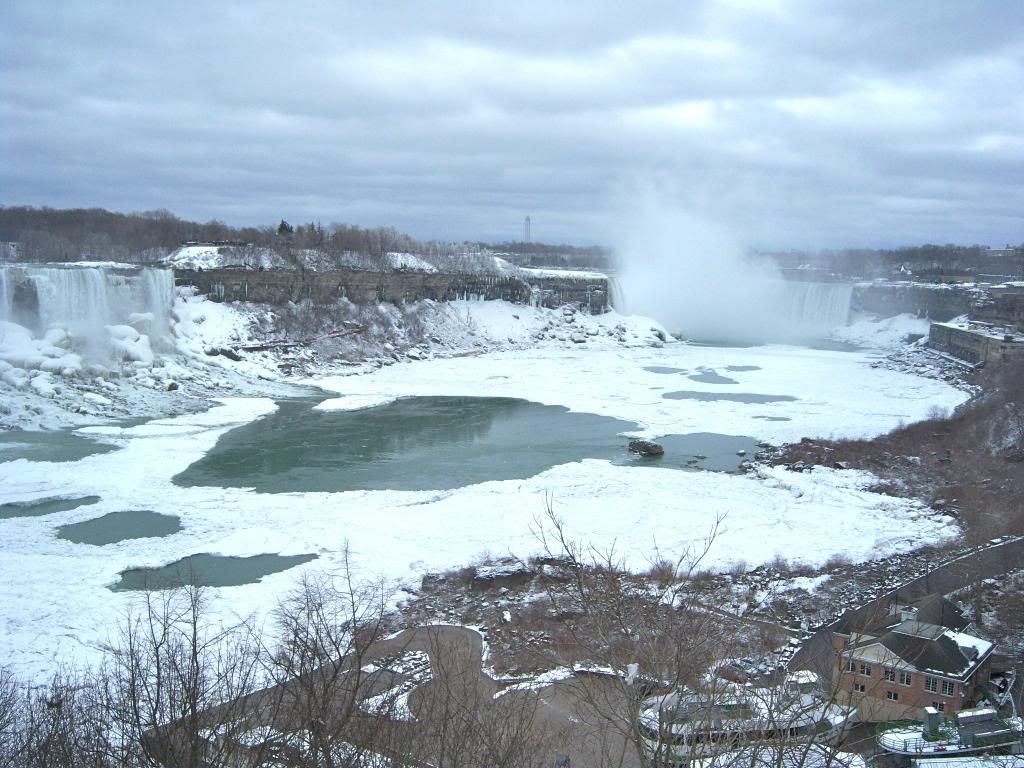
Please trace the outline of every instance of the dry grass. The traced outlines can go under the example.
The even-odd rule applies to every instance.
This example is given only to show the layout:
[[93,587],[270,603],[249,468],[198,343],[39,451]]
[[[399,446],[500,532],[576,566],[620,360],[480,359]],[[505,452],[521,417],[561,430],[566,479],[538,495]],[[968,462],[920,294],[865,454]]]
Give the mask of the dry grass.
[[785,464],[800,462],[830,466],[842,461],[854,468],[867,470],[881,478],[872,490],[890,495],[917,498],[958,515],[969,540],[981,541],[996,535],[1024,532],[1024,507],[1019,500],[1024,498],[1024,462],[1019,461],[1024,444],[1024,398],[1024,360],[987,370],[978,380],[982,393],[949,416],[937,409],[924,421],[900,427],[876,439],[816,441],[806,439],[785,448],[775,462]]

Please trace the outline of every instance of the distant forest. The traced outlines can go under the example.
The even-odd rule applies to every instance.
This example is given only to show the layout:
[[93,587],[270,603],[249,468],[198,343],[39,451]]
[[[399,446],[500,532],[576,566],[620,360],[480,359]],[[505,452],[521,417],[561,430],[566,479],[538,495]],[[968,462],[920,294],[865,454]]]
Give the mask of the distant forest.
[[[282,263],[310,263],[309,253],[323,254],[320,264],[343,263],[338,257],[346,253],[367,256],[368,263],[385,264],[385,253],[412,253],[443,269],[472,270],[471,260],[479,256],[497,255],[519,266],[606,269],[616,268],[613,250],[600,246],[555,245],[533,242],[506,242],[502,243],[422,241],[389,227],[364,227],[348,224],[311,222],[293,225],[285,221],[261,227],[233,227],[216,220],[201,223],[182,219],[165,210],[125,214],[99,209],[58,209],[23,206],[0,206],[0,243],[17,243],[17,259],[27,261],[107,260],[134,263],[157,262],[185,242],[219,243],[269,249],[280,255]],[[983,245],[926,244],[893,249],[851,249],[814,252],[794,251],[756,253],[758,257],[771,259],[785,270],[823,271],[839,277],[909,277],[941,281],[961,280],[966,274],[1024,278],[1024,244],[994,251]]]
[[156,262],[185,242],[214,243],[268,248],[283,255],[305,251],[315,251],[328,255],[355,253],[379,259],[389,252],[410,253],[435,261],[472,254],[495,254],[523,266],[609,267],[611,252],[598,246],[584,247],[517,242],[493,244],[479,242],[449,243],[419,240],[389,227],[363,227],[346,224],[313,222],[293,225],[283,219],[276,225],[256,227],[234,227],[217,220],[200,223],[179,218],[167,210],[159,210],[125,214],[99,208],[77,209],[59,209],[22,206],[0,206],[0,243],[17,243],[17,259],[25,261],[54,262],[85,260],[109,260],[132,263]]
[[841,276],[866,278],[903,276],[940,282],[955,281],[968,277],[988,276],[995,277],[1024,277],[1024,245],[1008,246],[1003,249],[991,249],[984,245],[926,244],[892,249],[848,249],[810,253],[801,251],[769,252],[760,254],[770,258],[785,270],[817,270]]

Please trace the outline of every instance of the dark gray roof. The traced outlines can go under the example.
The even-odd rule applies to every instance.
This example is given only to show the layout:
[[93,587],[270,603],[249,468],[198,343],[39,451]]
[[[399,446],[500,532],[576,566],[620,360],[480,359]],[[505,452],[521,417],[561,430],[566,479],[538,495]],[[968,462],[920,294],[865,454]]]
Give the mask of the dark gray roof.
[[[901,619],[898,612],[900,605],[877,601],[859,609],[848,611],[830,627],[831,631],[838,634],[849,635],[855,632],[873,634],[878,634],[900,623]],[[916,610],[915,619],[922,623],[937,625],[959,631],[965,630],[970,624],[958,607],[938,593],[932,593],[910,604]]]
[[904,621],[878,637],[858,643],[857,647],[862,648],[878,642],[893,654],[905,662],[922,671],[930,671],[940,675],[962,678],[976,666],[978,660],[977,654],[961,648],[956,641],[945,633],[945,628],[914,621]]
[[966,619],[958,607],[940,594],[932,593],[913,603],[917,609],[917,621],[949,628],[958,631],[963,631],[970,625],[970,621]]

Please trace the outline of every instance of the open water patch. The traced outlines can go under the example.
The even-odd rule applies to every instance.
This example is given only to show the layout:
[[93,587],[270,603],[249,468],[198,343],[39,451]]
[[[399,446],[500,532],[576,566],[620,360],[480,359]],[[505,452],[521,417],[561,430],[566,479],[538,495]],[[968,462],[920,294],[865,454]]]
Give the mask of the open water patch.
[[81,497],[52,497],[29,501],[4,503],[0,505],[0,519],[6,519],[24,517],[37,517],[75,509],[82,506],[91,505],[100,501],[100,496],[85,496]]
[[57,431],[14,431],[0,434],[0,463],[24,459],[35,462],[74,462],[86,457],[110,452],[118,449],[118,446],[78,434],[70,430]]
[[723,385],[739,384],[739,382],[733,379],[721,375],[712,369],[702,369],[698,372],[688,376],[689,379],[700,383]]
[[651,373],[662,374],[679,374],[686,373],[688,369],[684,369],[666,366],[646,366],[642,369]]
[[692,400],[704,402],[725,401],[752,404],[762,404],[776,402],[793,402],[798,398],[787,395],[777,395],[750,393],[727,393],[680,390],[662,394],[662,398],[677,400]]
[[759,370],[763,370],[760,366],[752,365],[729,365],[725,367],[725,370],[732,372],[750,372]]
[[741,463],[752,458],[760,449],[757,438],[704,432],[662,436],[652,440],[664,448],[665,454],[658,456],[642,456],[630,453],[627,457],[613,460],[614,464],[632,466],[658,467],[672,469],[700,470],[733,473],[741,471]]
[[803,345],[811,349],[819,351],[852,352],[857,352],[862,351],[862,347],[854,343],[836,339],[827,338],[823,339],[814,339],[807,342]]
[[625,451],[626,440],[619,435],[638,429],[636,423],[518,399],[459,397],[412,397],[356,411],[314,411],[315,400],[282,401],[275,413],[225,433],[212,450],[173,479],[182,486],[246,487],[261,492],[332,492],[362,490],[447,490],[488,481],[529,478],[560,464],[591,458],[611,459]]
[[149,510],[129,510],[109,513],[100,517],[76,523],[60,526],[57,530],[57,537],[74,543],[101,546],[131,539],[162,537],[179,532],[182,528],[180,520],[177,516],[160,514]]
[[153,568],[133,568],[122,571],[120,580],[109,588],[113,591],[163,590],[187,586],[227,587],[256,583],[264,576],[283,571],[318,558],[315,554],[285,556],[277,554],[263,554],[247,557],[239,557],[202,553],[188,556],[167,565]]
[[330,411],[315,409],[318,399],[282,400],[274,413],[225,433],[210,452],[173,478],[177,485],[249,488],[264,493],[388,490],[410,491],[449,490],[490,481],[527,479],[558,465],[589,459],[606,460],[617,464],[736,471],[740,462],[736,452],[753,450],[753,438],[699,433],[658,438],[670,454],[663,460],[643,460],[627,452],[628,434],[638,431],[636,423],[513,398],[409,397],[358,410]]

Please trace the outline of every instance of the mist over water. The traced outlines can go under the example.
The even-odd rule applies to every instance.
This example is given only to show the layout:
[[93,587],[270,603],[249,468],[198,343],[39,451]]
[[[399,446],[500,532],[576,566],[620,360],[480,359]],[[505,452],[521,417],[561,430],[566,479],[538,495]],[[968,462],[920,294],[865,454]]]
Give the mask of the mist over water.
[[626,219],[630,223],[629,232],[616,244],[621,264],[617,288],[620,311],[654,317],[672,331],[692,340],[729,343],[802,342],[827,337],[832,328],[847,323],[852,287],[848,285],[785,280],[773,263],[748,257],[741,242],[725,227],[666,203],[650,192],[639,195]]

